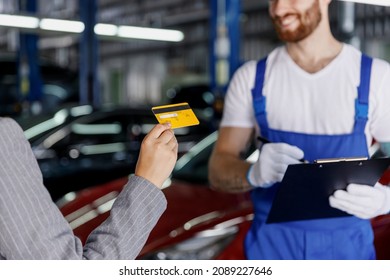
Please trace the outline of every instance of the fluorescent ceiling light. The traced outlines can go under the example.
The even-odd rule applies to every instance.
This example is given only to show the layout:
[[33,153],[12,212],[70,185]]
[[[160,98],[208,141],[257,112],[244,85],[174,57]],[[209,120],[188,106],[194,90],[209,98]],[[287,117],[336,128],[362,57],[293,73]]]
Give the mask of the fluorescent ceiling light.
[[366,4],[375,5],[386,6],[390,6],[390,0],[338,0],[341,1],[352,2]]
[[[175,30],[126,26],[120,26],[109,24],[97,23],[94,28],[94,31],[97,35],[136,39],[141,39],[163,41],[178,42],[184,40],[184,35],[181,31]],[[79,21],[54,19],[48,18],[40,19],[36,17],[5,14],[0,14],[0,26],[34,29],[36,33],[39,29],[57,32],[80,33],[84,31],[85,27],[83,22]]]
[[117,34],[118,28],[116,25],[110,24],[105,24],[99,23],[95,25],[94,30],[97,35],[110,36],[114,36]]
[[34,29],[38,28],[39,24],[39,19],[35,17],[27,16],[10,15],[4,14],[0,14],[0,24],[1,26],[5,26],[23,28],[29,28]]
[[40,22],[40,28],[44,30],[58,31],[62,32],[81,33],[84,29],[84,25],[83,23],[79,21],[61,20],[57,19],[43,18]]
[[183,40],[184,36],[181,31],[173,30],[162,29],[148,28],[128,26],[118,26],[118,37],[139,39],[156,40],[165,41],[178,42]]

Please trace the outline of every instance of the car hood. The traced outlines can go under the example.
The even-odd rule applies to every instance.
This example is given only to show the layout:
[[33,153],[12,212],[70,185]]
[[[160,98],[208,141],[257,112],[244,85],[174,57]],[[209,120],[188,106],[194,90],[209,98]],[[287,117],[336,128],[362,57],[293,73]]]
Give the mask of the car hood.
[[[149,251],[161,246],[168,245],[171,239],[180,236],[184,238],[205,227],[209,227],[226,220],[251,213],[252,209],[249,195],[247,193],[243,194],[232,194],[213,191],[207,185],[201,184],[191,183],[173,179],[170,185],[162,190],[167,200],[167,208],[150,235],[143,252]],[[98,186],[82,190],[76,193],[70,193],[57,203],[60,210],[70,224],[75,234],[84,243],[90,233],[108,217],[112,205],[128,179],[126,177]]]

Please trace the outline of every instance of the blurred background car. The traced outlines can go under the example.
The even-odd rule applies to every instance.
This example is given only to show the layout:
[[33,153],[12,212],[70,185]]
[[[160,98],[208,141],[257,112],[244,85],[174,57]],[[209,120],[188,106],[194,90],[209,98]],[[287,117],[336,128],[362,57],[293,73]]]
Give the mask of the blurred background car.
[[82,116],[86,115],[91,114],[94,110],[93,106],[89,105],[76,105],[68,104],[62,106],[57,111],[53,113],[49,113],[41,114],[34,116],[28,116],[22,115],[14,118],[19,124],[22,128],[26,137],[30,143],[34,143],[38,139],[63,126]]
[[[252,203],[248,193],[231,194],[213,191],[209,187],[207,169],[208,160],[218,133],[214,132],[194,146],[190,151],[179,159],[170,179],[163,190],[168,202],[168,207],[151,233],[138,258],[143,259],[245,259],[243,248],[244,239],[253,218],[253,212]],[[84,243],[91,231],[99,225],[108,217],[111,207],[122,188],[127,181],[126,177],[75,193],[69,193],[56,203],[76,234]],[[390,259],[390,214],[372,219],[378,259]],[[390,182],[390,168],[382,179],[382,183]],[[254,161],[258,155],[256,152],[247,157],[247,161]],[[248,155],[254,150],[249,148]]]
[[[78,73],[69,69],[57,65],[49,60],[41,58],[39,61],[39,67],[42,80],[42,94],[41,105],[42,113],[52,113],[65,104],[73,104],[79,102],[78,87]],[[15,54],[5,54],[0,56],[0,116],[8,116],[17,117],[22,114],[25,97],[21,94],[19,89],[18,64]]]
[[[78,106],[60,110],[51,118],[25,129],[25,134],[31,145],[43,175],[44,182],[54,201],[69,192],[77,190],[116,179],[134,172],[135,167],[141,143],[144,137],[157,122],[155,117],[149,108],[109,107],[94,110],[91,106]],[[206,122],[201,119],[199,125],[175,129],[175,134],[179,143],[179,156],[186,152],[199,141],[210,133],[210,128]]]
[[167,90],[166,93],[168,100],[168,102],[173,104],[177,103],[188,102],[197,115],[200,114],[211,117],[213,114],[213,106],[215,98],[209,85],[207,84],[192,84],[194,85],[176,86]]
[[177,85],[174,87],[167,89],[166,94],[167,102],[172,104],[186,102],[190,104],[196,115],[206,120],[210,126],[212,130],[216,130],[222,114],[222,108],[218,98],[217,99],[209,84],[205,83],[194,83],[196,84],[184,85]]

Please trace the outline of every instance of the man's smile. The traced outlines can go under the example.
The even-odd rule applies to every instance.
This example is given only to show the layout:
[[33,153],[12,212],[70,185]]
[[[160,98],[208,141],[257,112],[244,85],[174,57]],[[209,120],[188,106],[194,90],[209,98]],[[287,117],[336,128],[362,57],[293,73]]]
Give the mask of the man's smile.
[[297,15],[293,14],[288,14],[290,15],[287,15],[278,19],[277,18],[277,23],[280,29],[289,29],[293,27],[295,27],[295,25],[299,24],[299,18]]

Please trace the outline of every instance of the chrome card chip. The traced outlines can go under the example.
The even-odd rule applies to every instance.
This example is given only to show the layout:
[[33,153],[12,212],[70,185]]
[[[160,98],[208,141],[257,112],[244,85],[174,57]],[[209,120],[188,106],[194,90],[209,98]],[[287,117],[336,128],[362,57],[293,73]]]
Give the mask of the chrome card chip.
[[180,103],[176,104],[153,107],[152,112],[154,113],[157,119],[160,124],[167,123],[167,122],[171,123],[171,127],[172,129],[189,126],[198,125],[199,121],[190,107],[188,103]]

